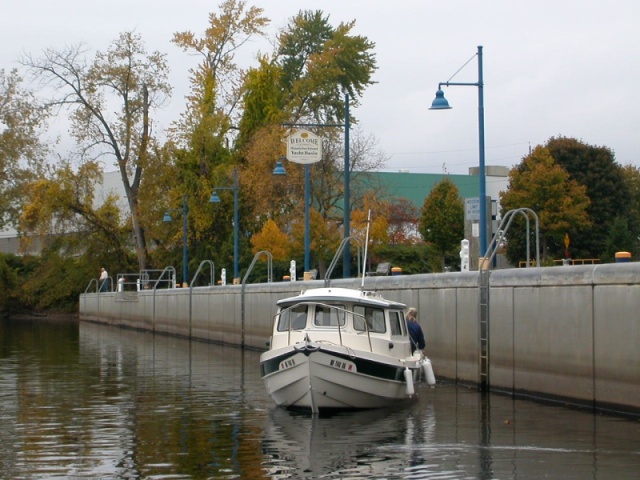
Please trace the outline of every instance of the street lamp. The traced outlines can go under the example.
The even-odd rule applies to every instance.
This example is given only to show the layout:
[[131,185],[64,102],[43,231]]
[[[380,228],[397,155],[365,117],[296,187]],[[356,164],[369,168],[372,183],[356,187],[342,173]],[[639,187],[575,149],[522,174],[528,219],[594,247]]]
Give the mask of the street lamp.
[[286,175],[286,171],[284,167],[281,159],[279,159],[276,163],[276,165],[273,170],[272,174],[277,176]]
[[438,84],[438,90],[429,110],[436,110],[451,109],[448,102],[444,96],[441,86],[474,86],[478,88],[478,113],[479,135],[479,188],[480,204],[479,208],[480,222],[480,256],[485,259],[487,250],[487,226],[486,193],[485,158],[484,119],[483,75],[482,46],[477,46],[478,68],[478,81],[473,83],[442,82]]
[[[183,223],[183,287],[186,287],[188,284],[188,257],[187,234],[187,216],[188,212],[187,201],[187,196],[183,194],[183,205],[182,209]],[[163,222],[171,222],[172,218],[168,209],[164,215]]]
[[[209,201],[211,203],[220,203],[220,199],[216,191],[217,190],[232,190],[234,194],[234,218],[233,222],[234,232],[234,280],[239,278],[239,194],[238,173],[237,168],[234,168],[233,175],[233,186],[229,187],[221,187],[215,186]],[[273,173],[275,175],[287,175],[281,161],[277,161]]]
[[234,194],[234,210],[233,214],[234,240],[234,281],[239,278],[239,225],[238,212],[239,208],[238,189],[238,175],[237,168],[234,168],[233,175],[233,187],[216,187],[215,186],[209,201],[211,203],[219,203],[220,199],[215,190],[232,190]]

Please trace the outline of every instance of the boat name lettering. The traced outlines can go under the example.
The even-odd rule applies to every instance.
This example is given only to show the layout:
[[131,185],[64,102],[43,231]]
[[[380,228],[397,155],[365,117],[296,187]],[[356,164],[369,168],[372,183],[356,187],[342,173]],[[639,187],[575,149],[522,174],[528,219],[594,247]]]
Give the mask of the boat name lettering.
[[279,368],[279,370],[283,370],[294,366],[296,365],[295,360],[296,359],[291,358],[280,363]]
[[336,360],[331,360],[330,365],[330,366],[344,370],[346,370],[350,371],[354,368],[352,363]]

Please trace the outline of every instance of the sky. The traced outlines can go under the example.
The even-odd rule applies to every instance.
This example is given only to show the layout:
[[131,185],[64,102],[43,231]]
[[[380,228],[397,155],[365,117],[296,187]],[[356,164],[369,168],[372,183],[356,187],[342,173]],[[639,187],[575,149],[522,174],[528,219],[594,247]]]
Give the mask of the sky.
[[[364,133],[375,137],[378,149],[387,156],[386,171],[467,174],[469,168],[479,165],[478,88],[474,86],[451,86],[443,89],[452,109],[444,111],[429,110],[440,82],[476,83],[478,79],[477,47],[483,45],[484,96],[486,165],[514,166],[536,146],[555,136],[574,137],[590,145],[610,147],[619,164],[640,166],[638,147],[640,135],[640,3],[636,0],[492,0],[488,1],[464,0],[398,0],[394,2],[375,0],[247,0],[247,4],[260,7],[271,21],[265,40],[255,39],[246,46],[238,60],[242,67],[256,66],[255,54],[271,52],[274,37],[300,9],[324,11],[332,25],[355,20],[353,32],[374,42],[377,65],[373,84],[363,93],[359,107],[350,109]],[[166,52],[171,70],[172,98],[159,117],[161,126],[168,127],[184,109],[189,87],[189,70],[197,60],[170,43],[174,32],[190,30],[200,37],[206,29],[210,13],[217,12],[218,1],[190,0],[111,0],[107,3],[83,0],[0,0],[0,69],[19,67],[18,58],[27,53],[38,57],[45,48],[61,49],[81,42],[94,49],[105,50],[122,32],[134,30],[141,35],[148,50]]]

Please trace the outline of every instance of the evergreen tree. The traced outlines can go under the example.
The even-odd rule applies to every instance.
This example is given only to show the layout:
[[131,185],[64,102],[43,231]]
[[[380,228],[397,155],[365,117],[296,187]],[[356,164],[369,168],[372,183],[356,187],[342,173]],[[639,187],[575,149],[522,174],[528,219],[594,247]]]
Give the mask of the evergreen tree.
[[436,263],[432,264],[434,271],[443,271],[446,257],[459,249],[460,242],[464,237],[464,204],[460,196],[458,188],[450,179],[446,178],[436,184],[424,202],[419,223],[419,230],[425,241],[432,244],[439,259]]
[[616,162],[613,152],[608,148],[589,145],[573,138],[561,137],[553,137],[546,143],[546,147],[557,164],[566,170],[571,178],[586,188],[586,195],[591,200],[587,209],[589,224],[585,226],[570,225],[569,230],[572,240],[573,258],[599,258],[604,254],[609,233],[616,218],[621,215],[631,222],[628,205],[630,195],[622,167]]
[[[547,148],[538,146],[515,167],[510,171],[508,190],[499,196],[503,215],[508,211],[520,208],[529,208],[535,212],[539,219],[542,260],[546,260],[549,256],[553,258],[563,258],[564,247],[563,242],[566,234],[580,228],[586,228],[589,224],[587,209],[589,202],[585,187],[572,180],[567,172],[555,162]],[[517,265],[520,260],[526,258],[526,231],[523,218],[516,216],[507,233],[507,256],[512,264]],[[530,245],[535,246],[535,231],[531,229]]]

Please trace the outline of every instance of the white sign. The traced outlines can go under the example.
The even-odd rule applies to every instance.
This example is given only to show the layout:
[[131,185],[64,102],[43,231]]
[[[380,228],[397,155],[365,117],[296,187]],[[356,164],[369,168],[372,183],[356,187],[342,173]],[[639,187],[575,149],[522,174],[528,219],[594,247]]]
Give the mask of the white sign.
[[470,221],[476,220],[480,220],[480,204],[479,197],[475,197],[471,198],[465,198],[465,220]]
[[322,157],[322,141],[320,137],[309,131],[305,130],[298,130],[297,132],[287,137],[287,160],[301,164],[309,164],[319,162]]

